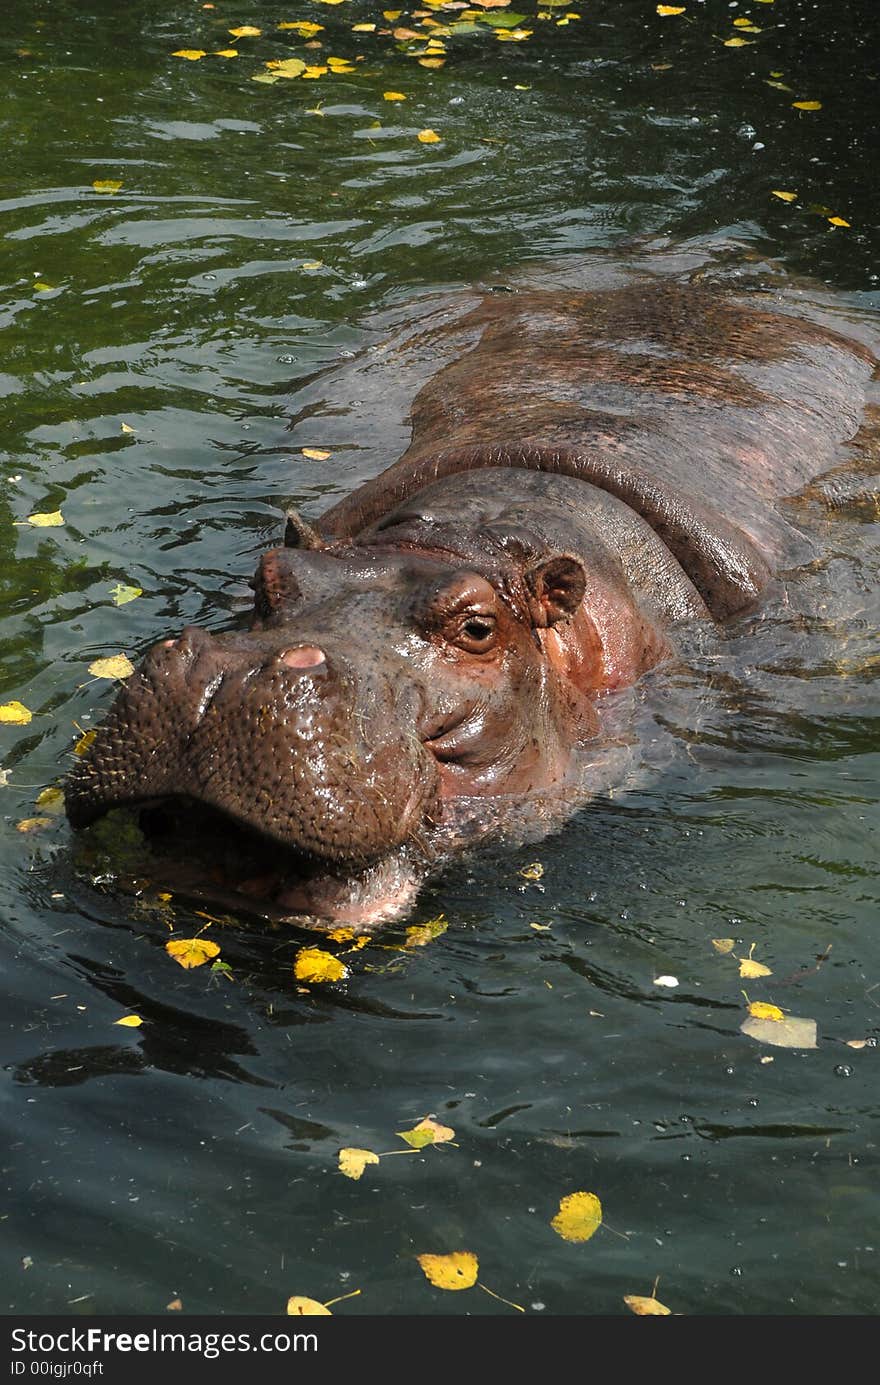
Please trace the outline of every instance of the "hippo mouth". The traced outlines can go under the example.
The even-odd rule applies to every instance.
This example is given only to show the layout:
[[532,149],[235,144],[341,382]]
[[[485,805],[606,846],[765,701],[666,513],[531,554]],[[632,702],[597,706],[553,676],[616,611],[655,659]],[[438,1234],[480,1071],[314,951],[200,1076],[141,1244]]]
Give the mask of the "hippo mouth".
[[128,871],[129,881],[139,890],[155,887],[182,899],[224,908],[271,921],[324,929],[343,925],[358,933],[406,913],[426,871],[423,853],[409,846],[360,867],[332,863],[294,845],[284,845],[254,829],[244,826],[216,809],[184,797],[173,796],[125,810],[135,816],[145,845],[136,880]]

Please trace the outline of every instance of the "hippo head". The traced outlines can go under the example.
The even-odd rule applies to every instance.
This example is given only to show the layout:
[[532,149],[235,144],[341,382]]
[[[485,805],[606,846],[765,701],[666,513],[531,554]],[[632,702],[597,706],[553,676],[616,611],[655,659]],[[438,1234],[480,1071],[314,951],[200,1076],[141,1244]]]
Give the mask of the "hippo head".
[[585,578],[579,560],[485,533],[423,539],[406,519],[355,543],[320,541],[304,527],[288,529],[289,543],[264,555],[254,580],[255,606],[250,630],[215,635],[194,626],[156,644],[124,686],[91,746],[68,778],[67,813],[74,827],[86,826],[113,807],[144,804],[183,851],[183,823],[198,815],[215,849],[215,874],[231,837],[248,842],[247,865],[223,880],[224,894],[269,896],[274,914],[365,925],[403,911],[444,836],[451,800],[543,790],[563,777],[585,702],[546,644],[558,622],[567,623],[581,603]]

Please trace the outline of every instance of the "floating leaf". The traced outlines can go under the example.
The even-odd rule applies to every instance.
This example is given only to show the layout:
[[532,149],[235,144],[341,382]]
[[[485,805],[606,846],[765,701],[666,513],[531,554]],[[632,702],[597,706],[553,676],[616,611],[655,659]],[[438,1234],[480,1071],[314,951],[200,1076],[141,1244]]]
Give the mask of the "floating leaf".
[[417,137],[420,142],[425,143],[429,143],[440,142],[441,136],[429,128],[420,131]]
[[197,938],[173,940],[165,944],[166,950],[184,969],[195,968],[216,957],[221,950],[218,945],[207,939]]
[[301,448],[301,454],[305,457],[314,460],[322,461],[327,459],[332,455],[329,450],[316,448]]
[[407,948],[422,947],[427,945],[445,932],[448,928],[448,921],[442,914],[420,925],[414,925],[407,928],[404,946]]
[[539,862],[534,862],[518,871],[519,875],[524,879],[531,882],[539,881],[544,876],[544,866]]
[[[166,1311],[181,1311],[183,1308],[183,1304],[181,1298],[177,1298],[170,1301],[166,1306]],[[213,6],[203,6],[203,8],[213,8]]]
[[752,46],[752,41],[736,36],[723,41],[725,46],[733,47]]
[[305,37],[309,37],[323,30],[324,26],[310,21],[291,21],[279,23],[277,27],[280,30],[293,30]]
[[515,42],[524,41],[533,34],[533,30],[523,29],[503,29],[496,32],[495,37],[500,41],[508,41]]
[[402,93],[391,91],[387,91],[383,93],[383,99],[387,101],[397,102],[406,100],[407,96]]
[[810,101],[797,101],[792,103],[794,108],[805,111],[816,111],[822,109],[822,103],[819,101],[812,100]]
[[360,23],[352,26],[352,32],[374,32],[378,26],[374,23]]
[[52,818],[45,816],[36,816],[20,820],[16,826],[16,830],[21,833],[26,833],[38,831],[52,823]]
[[64,794],[62,788],[56,785],[47,787],[39,793],[34,805],[46,812],[60,812],[64,806]]
[[97,677],[124,679],[134,674],[134,666],[124,653],[113,656],[94,660],[88,667],[88,671]]
[[479,1269],[477,1256],[467,1251],[459,1251],[445,1255],[421,1254],[416,1257],[428,1280],[436,1287],[446,1290],[462,1290],[472,1287],[476,1281]]
[[366,1166],[379,1163],[379,1156],[372,1151],[353,1147],[347,1147],[339,1151],[338,1159],[340,1172],[354,1180],[360,1180]]
[[564,1239],[570,1242],[581,1243],[590,1239],[602,1222],[602,1210],[599,1198],[593,1193],[578,1191],[565,1196],[560,1201],[559,1210],[550,1223],[553,1229]]
[[141,1026],[143,1023],[142,1017],[136,1014],[127,1014],[113,1023],[118,1026],[135,1028]]
[[634,1314],[641,1315],[671,1315],[671,1310],[654,1297],[633,1295],[624,1295],[624,1302]]
[[301,268],[308,271],[315,271],[320,269],[324,266],[322,261],[310,261],[306,262],[303,262]]
[[453,1139],[455,1134],[454,1129],[435,1122],[432,1118],[426,1117],[410,1130],[396,1132],[398,1136],[407,1142],[413,1149],[421,1149],[428,1145],[444,1143]]
[[313,947],[300,949],[295,960],[294,973],[298,980],[309,982],[330,982],[344,979],[348,974],[348,970],[340,960],[328,952]]
[[225,48],[227,49],[215,50],[213,54],[215,56],[220,56],[226,58],[236,58],[239,54],[238,50],[234,48]]
[[33,713],[23,704],[19,701],[13,701],[0,705],[0,723],[6,723],[20,725],[27,725],[32,719]]
[[[317,79],[326,74],[329,69],[324,65],[319,65],[315,66],[307,66],[301,75],[305,79]],[[325,4],[329,1],[325,0]]]
[[750,959],[740,959],[739,975],[744,978],[755,978],[772,974],[771,969]]
[[849,228],[851,224],[844,219],[838,216],[832,216],[827,218],[832,226],[839,227]]
[[685,7],[681,7],[658,4],[656,8],[656,13],[662,17],[674,16],[679,15],[685,12]]
[[120,606],[133,600],[143,594],[142,589],[136,586],[126,585],[118,583],[111,589],[111,595],[113,602],[116,606]]
[[772,190],[771,195],[787,203],[790,203],[796,200],[798,196],[798,192],[776,190]]
[[97,736],[97,730],[91,729],[83,733],[73,746],[73,753],[79,756],[85,755]]
[[184,49],[180,50],[176,50],[172,55],[191,61],[196,61],[206,56],[205,50],[189,49]]
[[741,1031],[750,1037],[769,1045],[778,1047],[812,1049],[818,1048],[816,1020],[789,1016],[771,1017],[758,1017],[751,1015],[740,1026]]
[[120,190],[123,185],[122,180],[108,179],[101,179],[93,181],[92,186],[97,193],[112,194]]
[[431,69],[441,68],[445,64],[446,58],[436,58],[422,57],[417,60],[420,66]]
[[750,1016],[755,1018],[772,1022],[781,1022],[784,1018],[784,1012],[778,1007],[772,1004],[764,1002],[752,1002],[748,1007]]
[[251,37],[261,36],[262,29],[248,25],[245,25],[227,30],[234,38]]
[[717,938],[711,940],[712,945],[716,951],[722,954],[727,954],[731,952],[735,945],[735,940],[731,938]]
[[43,281],[34,281],[33,288],[36,293],[48,293],[53,291],[53,286]]
[[251,77],[251,81],[267,84],[275,84],[280,80],[279,77],[271,73],[267,72],[268,73],[260,73],[256,74]]
[[776,89],[789,92],[793,90],[790,86],[778,80],[767,80],[766,84]]
[[864,1049],[867,1045],[867,1040],[862,1039],[860,1040],[853,1040],[845,1041],[846,1045],[854,1049],[859,1050]]
[[294,57],[282,60],[270,60],[265,65],[275,77],[280,78],[291,79],[299,76],[306,71],[307,65],[301,58]]
[[10,781],[10,770],[0,769],[0,787],[5,787],[9,785]]
[[132,434],[136,431],[133,427],[124,422],[121,422],[120,427],[122,432],[128,434]]
[[63,514],[59,511],[43,513],[33,513],[27,517],[27,522],[35,527],[61,527],[64,523]]
[[292,1296],[287,1301],[286,1314],[291,1315],[332,1315],[325,1305],[311,1298],[300,1296]]

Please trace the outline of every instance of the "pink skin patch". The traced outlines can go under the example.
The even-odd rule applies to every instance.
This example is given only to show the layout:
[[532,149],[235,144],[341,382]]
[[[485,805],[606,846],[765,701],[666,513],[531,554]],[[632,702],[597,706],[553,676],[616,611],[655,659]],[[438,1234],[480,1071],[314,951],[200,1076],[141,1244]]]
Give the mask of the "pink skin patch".
[[279,662],[291,669],[305,669],[315,667],[325,662],[325,654],[320,648],[309,646],[304,646],[294,649],[288,650],[280,656]]

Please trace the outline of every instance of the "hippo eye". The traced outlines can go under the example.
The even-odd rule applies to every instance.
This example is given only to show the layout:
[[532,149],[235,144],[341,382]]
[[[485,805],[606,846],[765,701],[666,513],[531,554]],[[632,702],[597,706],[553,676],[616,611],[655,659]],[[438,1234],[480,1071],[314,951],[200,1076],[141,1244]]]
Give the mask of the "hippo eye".
[[451,641],[468,652],[483,653],[494,645],[496,630],[496,621],[493,615],[485,613],[468,613],[457,622],[450,634]]

